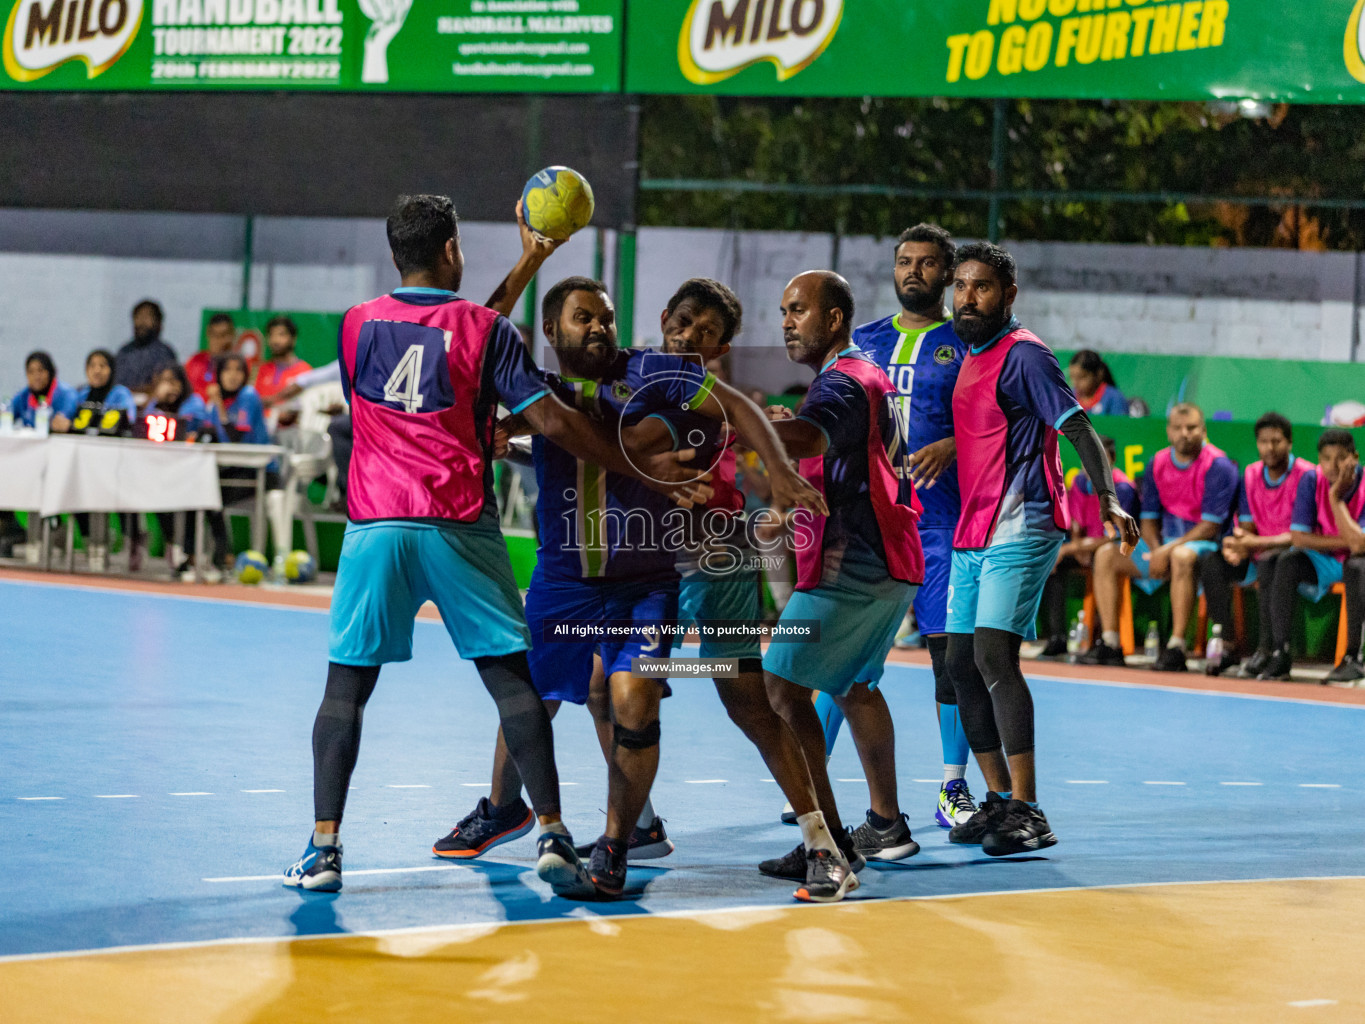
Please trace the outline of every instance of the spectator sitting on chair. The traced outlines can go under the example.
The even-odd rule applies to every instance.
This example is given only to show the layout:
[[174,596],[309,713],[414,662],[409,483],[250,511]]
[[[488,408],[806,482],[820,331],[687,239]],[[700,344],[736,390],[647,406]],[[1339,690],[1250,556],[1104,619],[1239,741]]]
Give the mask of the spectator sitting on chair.
[[1167,419],[1167,435],[1172,445],[1158,452],[1149,463],[1142,484],[1141,507],[1142,537],[1131,556],[1123,556],[1113,542],[1100,547],[1094,556],[1093,587],[1102,634],[1090,651],[1081,659],[1084,664],[1124,665],[1124,655],[1120,648],[1119,615],[1122,578],[1126,578],[1151,595],[1169,579],[1171,583],[1172,633],[1154,668],[1163,671],[1185,671],[1185,633],[1196,601],[1195,562],[1200,554],[1217,549],[1236,497],[1239,473],[1236,465],[1219,449],[1208,442],[1203,414],[1197,406],[1183,402],[1173,407]]
[[47,408],[51,411],[53,429],[64,430],[79,406],[74,389],[60,382],[52,358],[47,352],[39,350],[29,354],[25,361],[27,385],[14,395],[10,407],[15,423],[31,428],[35,426],[38,409]]
[[1078,400],[1084,410],[1091,416],[1098,415],[1129,416],[1128,401],[1116,386],[1111,370],[1101,356],[1093,350],[1083,349],[1074,354],[1068,365],[1068,375]]
[[217,313],[210,317],[205,332],[207,348],[193,354],[184,364],[186,372],[195,393],[203,400],[208,400],[208,388],[216,379],[216,363],[219,358],[231,351],[236,339],[236,326],[232,316],[226,313]]
[[[1065,654],[1067,650],[1066,599],[1066,576],[1073,572],[1086,573],[1090,569],[1095,551],[1107,541],[1100,512],[1099,501],[1093,486],[1084,472],[1078,472],[1067,492],[1067,502],[1071,520],[1070,536],[1059,550],[1056,565],[1044,588],[1043,606],[1047,609],[1049,630],[1048,640],[1038,657],[1055,657]],[[1139,503],[1136,489],[1130,480],[1116,466],[1117,447],[1113,437],[1101,436],[1101,440],[1112,466],[1117,496],[1125,511],[1135,518],[1139,516]]]
[[1365,624],[1365,556],[1365,533],[1358,518],[1351,516],[1351,507],[1354,503],[1345,496],[1351,480],[1360,481],[1359,456],[1351,453],[1338,470],[1338,482],[1329,491],[1332,510],[1342,537],[1348,542],[1350,556],[1343,566],[1344,600],[1346,608],[1346,627],[1345,652],[1341,661],[1325,678],[1327,683],[1353,683],[1365,679],[1365,667],[1361,655],[1362,629]]
[[272,358],[260,366],[257,372],[254,386],[261,399],[267,402],[300,375],[311,370],[311,366],[295,354],[298,335],[297,325],[287,316],[280,315],[272,318],[267,325],[267,340]]
[[1239,494],[1238,522],[1231,534],[1222,539],[1221,549],[1202,554],[1198,562],[1198,577],[1204,588],[1210,624],[1221,626],[1225,645],[1222,663],[1206,665],[1206,673],[1216,676],[1237,666],[1240,655],[1232,628],[1232,585],[1248,586],[1259,580],[1259,644],[1240,674],[1253,679],[1265,668],[1272,650],[1271,603],[1270,596],[1277,555],[1290,545],[1294,506],[1300,479],[1313,468],[1310,462],[1292,455],[1292,425],[1278,412],[1266,412],[1255,424],[1255,438],[1260,460],[1245,468]]
[[[1343,522],[1357,534],[1365,508],[1365,495],[1354,437],[1342,428],[1324,430],[1318,441],[1318,465],[1299,479],[1290,530],[1292,547],[1275,554],[1272,572],[1269,557],[1261,563],[1261,575],[1274,577],[1263,584],[1263,593],[1269,600],[1273,650],[1258,680],[1286,680],[1291,678],[1292,660],[1290,637],[1295,603],[1300,595],[1316,603],[1343,577],[1343,566],[1351,550],[1351,542],[1341,529]],[[1350,666],[1339,666],[1345,672]]]
[[209,385],[209,404],[208,427],[220,443],[269,443],[269,433],[264,417],[263,404],[257,391],[247,383],[247,360],[237,352],[220,357],[217,363],[215,383]]
[[136,396],[149,395],[157,371],[166,365],[179,362],[176,352],[160,338],[164,317],[160,305],[153,300],[142,300],[132,310],[134,337],[119,349],[116,358],[115,382],[129,388]]
[[151,391],[151,399],[143,413],[144,418],[157,413],[178,418],[185,421],[185,434],[198,433],[208,428],[209,409],[205,402],[192,390],[191,382],[184,367],[177,363],[164,366],[155,376]]
[[[124,412],[129,423],[136,419],[137,405],[132,392],[124,386],[113,383],[115,357],[106,349],[94,349],[87,357],[85,368],[87,383],[76,391],[77,411],[86,406],[92,411],[87,432],[99,432],[102,414],[107,411],[118,410]],[[52,428],[59,431],[66,431],[72,429],[72,422],[62,417],[54,417]]]

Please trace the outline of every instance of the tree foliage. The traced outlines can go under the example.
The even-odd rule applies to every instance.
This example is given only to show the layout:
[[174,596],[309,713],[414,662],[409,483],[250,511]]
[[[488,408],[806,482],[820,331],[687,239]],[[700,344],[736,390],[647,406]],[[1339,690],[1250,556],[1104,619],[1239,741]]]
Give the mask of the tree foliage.
[[[1365,200],[1365,108],[1345,106],[1278,107],[1255,119],[1209,104],[1185,103],[1016,100],[1005,104],[1006,145],[1000,187],[1011,190],[1055,192],[1187,193],[1199,196],[1300,197]],[[767,99],[690,96],[648,98],[642,121],[642,168],[645,179],[739,180],[772,184],[885,186],[937,190],[990,189],[994,101],[944,98]],[[1172,244],[1225,244],[1350,249],[1365,248],[1365,210],[1349,211],[1289,203],[1234,204],[1207,199],[1133,203],[1075,195],[1005,200],[1002,206],[1003,234],[1009,238]],[[887,235],[918,219],[934,219],[961,236],[986,235],[988,202],[978,198],[913,199],[882,194],[817,196],[765,193],[645,191],[641,199],[640,223]]]

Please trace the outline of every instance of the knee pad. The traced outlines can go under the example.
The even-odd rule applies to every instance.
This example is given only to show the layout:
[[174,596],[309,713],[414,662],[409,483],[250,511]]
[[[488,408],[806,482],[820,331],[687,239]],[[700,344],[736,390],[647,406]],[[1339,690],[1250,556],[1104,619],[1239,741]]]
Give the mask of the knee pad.
[[[762,674],[762,662],[761,658],[740,658],[738,661],[738,670],[740,674],[755,673]],[[1365,558],[1361,561],[1365,562]]]
[[628,729],[618,723],[614,725],[614,741],[617,745],[634,750],[641,750],[650,748],[658,745],[660,741],[661,729],[660,723],[657,719],[640,729]]

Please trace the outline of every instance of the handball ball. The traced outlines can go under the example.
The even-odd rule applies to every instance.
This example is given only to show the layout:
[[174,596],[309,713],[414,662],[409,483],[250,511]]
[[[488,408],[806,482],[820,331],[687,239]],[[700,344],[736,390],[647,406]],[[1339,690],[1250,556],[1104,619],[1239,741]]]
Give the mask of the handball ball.
[[252,549],[241,553],[235,561],[235,574],[240,583],[253,585],[261,582],[264,578],[268,569],[268,564],[263,554]]
[[317,567],[311,555],[306,550],[293,550],[286,558],[284,566],[284,576],[290,583],[306,583],[311,581],[316,577]]
[[577,172],[565,166],[551,166],[537,173],[527,182],[522,196],[525,218],[531,229],[553,240],[565,240],[591,221],[596,206],[590,183]]

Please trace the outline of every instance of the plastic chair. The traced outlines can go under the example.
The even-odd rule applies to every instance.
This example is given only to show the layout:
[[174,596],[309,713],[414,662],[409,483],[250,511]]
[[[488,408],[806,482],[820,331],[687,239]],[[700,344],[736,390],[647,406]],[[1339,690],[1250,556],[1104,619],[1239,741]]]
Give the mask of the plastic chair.
[[[1119,617],[1119,628],[1121,648],[1125,656],[1133,655],[1136,650],[1134,631],[1131,586],[1131,581],[1124,577],[1121,582],[1121,597]],[[1087,575],[1087,589],[1083,605],[1086,622],[1091,630],[1092,642],[1100,635],[1096,613],[1096,606],[1093,591],[1093,572]]]
[[1348,617],[1344,583],[1338,581],[1330,588],[1329,593],[1341,595],[1341,603],[1336,650],[1335,664],[1340,664],[1347,652]]

